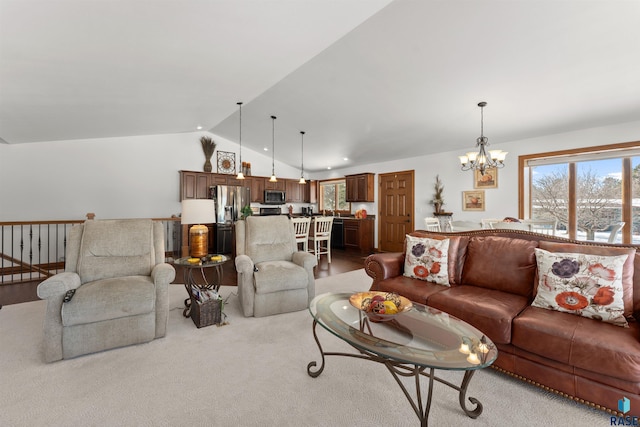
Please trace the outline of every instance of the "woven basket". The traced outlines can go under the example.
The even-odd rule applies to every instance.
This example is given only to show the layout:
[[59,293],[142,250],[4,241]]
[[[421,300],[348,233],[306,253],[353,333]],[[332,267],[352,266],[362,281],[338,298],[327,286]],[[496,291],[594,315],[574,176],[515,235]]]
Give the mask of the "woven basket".
[[210,299],[203,302],[199,302],[194,298],[193,294],[189,291],[191,298],[190,316],[195,325],[199,328],[212,325],[212,324],[221,325],[222,323],[223,307],[223,299]]

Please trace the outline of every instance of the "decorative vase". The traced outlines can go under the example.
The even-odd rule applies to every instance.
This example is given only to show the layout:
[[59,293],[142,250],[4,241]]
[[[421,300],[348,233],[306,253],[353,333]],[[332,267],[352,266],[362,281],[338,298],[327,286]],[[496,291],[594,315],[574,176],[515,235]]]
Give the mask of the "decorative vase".
[[435,202],[437,203],[434,203],[434,207],[435,213],[440,213],[442,208],[442,205],[443,204]]
[[214,153],[216,147],[216,143],[208,136],[202,136],[200,140],[205,157],[206,160],[204,164],[204,172],[212,172],[212,164],[210,160]]

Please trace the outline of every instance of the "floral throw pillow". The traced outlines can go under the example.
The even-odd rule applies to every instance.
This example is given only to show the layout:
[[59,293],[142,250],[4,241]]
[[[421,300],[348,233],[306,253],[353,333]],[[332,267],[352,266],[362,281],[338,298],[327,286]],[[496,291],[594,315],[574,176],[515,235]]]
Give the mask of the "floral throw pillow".
[[622,276],[622,267],[629,255],[611,256],[605,256],[576,253],[554,253],[535,248],[538,270],[539,281],[536,296],[531,306],[575,314],[624,327],[629,327],[624,315]]
[[406,249],[404,269],[404,276],[437,283],[438,284],[449,286],[448,265],[448,259],[449,239],[439,240],[427,238],[420,238],[406,235]]

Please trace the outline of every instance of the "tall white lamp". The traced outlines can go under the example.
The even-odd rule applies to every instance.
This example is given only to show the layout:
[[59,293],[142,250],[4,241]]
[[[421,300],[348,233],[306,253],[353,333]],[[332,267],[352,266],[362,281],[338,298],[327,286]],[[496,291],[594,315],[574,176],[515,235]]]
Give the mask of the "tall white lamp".
[[213,200],[209,199],[189,199],[182,201],[181,224],[185,224],[192,225],[189,231],[189,248],[190,256],[196,258],[202,258],[208,254],[208,230],[207,226],[202,224],[208,224],[216,222],[215,208],[215,204]]

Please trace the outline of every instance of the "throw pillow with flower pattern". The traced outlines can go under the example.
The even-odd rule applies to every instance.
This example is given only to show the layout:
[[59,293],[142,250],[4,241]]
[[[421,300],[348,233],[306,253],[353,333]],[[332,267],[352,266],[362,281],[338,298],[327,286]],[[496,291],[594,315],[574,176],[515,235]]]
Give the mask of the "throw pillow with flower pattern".
[[449,286],[448,265],[448,259],[449,239],[439,240],[427,238],[422,238],[406,235],[406,248],[404,270],[404,276],[432,282],[443,285]]
[[622,277],[622,267],[629,255],[611,256],[605,256],[576,253],[554,253],[535,248],[538,270],[538,284],[536,297],[531,306],[575,314],[624,327],[629,327],[624,315]]

